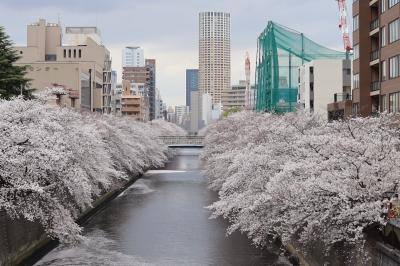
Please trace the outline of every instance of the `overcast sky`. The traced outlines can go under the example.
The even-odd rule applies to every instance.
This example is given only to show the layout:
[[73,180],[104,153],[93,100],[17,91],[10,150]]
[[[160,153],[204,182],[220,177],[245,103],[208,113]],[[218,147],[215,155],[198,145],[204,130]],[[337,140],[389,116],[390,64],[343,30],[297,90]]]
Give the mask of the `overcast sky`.
[[121,51],[124,46],[143,46],[146,58],[153,58],[157,60],[157,86],[168,105],[185,105],[185,68],[198,68],[198,13],[202,11],[222,11],[231,13],[232,85],[244,77],[244,60],[245,52],[249,50],[252,60],[252,83],[254,79],[255,56],[258,36],[267,25],[268,20],[272,20],[284,25],[302,32],[307,36],[319,43],[331,48],[342,49],[342,43],[341,34],[338,28],[338,8],[335,0],[111,0],[0,0],[0,24],[4,27],[16,45],[26,45],[26,25],[43,18],[50,22],[56,22],[60,19],[63,27],[68,26],[97,26],[101,30],[103,42],[111,52],[114,68],[121,79]]

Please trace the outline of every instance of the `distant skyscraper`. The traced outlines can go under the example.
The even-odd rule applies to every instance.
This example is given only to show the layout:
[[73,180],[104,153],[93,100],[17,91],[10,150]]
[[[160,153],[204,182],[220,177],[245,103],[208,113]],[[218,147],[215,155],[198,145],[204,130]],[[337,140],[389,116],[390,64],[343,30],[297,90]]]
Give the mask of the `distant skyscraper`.
[[230,27],[230,14],[221,12],[202,12],[199,16],[199,90],[203,93],[208,93],[212,96],[213,103],[220,103],[222,91],[230,89],[231,72]]
[[125,47],[123,51],[122,60],[122,66],[125,67],[144,67],[145,65],[144,52],[142,48],[138,47]]
[[198,77],[199,77],[198,69],[187,69],[186,72],[186,106],[191,106],[191,92],[194,91],[198,91],[199,83]]

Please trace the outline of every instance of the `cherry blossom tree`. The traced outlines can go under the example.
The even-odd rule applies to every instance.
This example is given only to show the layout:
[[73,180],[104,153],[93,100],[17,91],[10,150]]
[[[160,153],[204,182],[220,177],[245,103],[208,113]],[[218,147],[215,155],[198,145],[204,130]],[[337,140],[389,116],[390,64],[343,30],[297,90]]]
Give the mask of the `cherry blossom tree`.
[[396,117],[392,115],[383,115],[376,117],[351,119],[347,121],[329,123],[315,116],[300,112],[291,114],[280,115],[241,113],[225,119],[210,127],[205,141],[206,145],[201,158],[205,161],[205,173],[209,178],[211,188],[219,191],[219,200],[209,207],[213,210],[213,216],[223,216],[231,222],[228,233],[238,230],[246,233],[258,245],[266,245],[271,238],[280,238],[284,244],[294,241],[299,242],[304,249],[316,243],[322,243],[326,252],[336,245],[348,246],[353,254],[362,254],[364,250],[365,230],[372,226],[383,226],[386,222],[383,215],[387,212],[387,199],[383,196],[388,192],[399,193],[398,178],[400,172],[399,131]]
[[168,158],[168,148],[156,138],[161,134],[161,130],[148,124],[137,122],[131,119],[89,114],[80,114],[69,109],[46,105],[43,99],[26,101],[19,97],[8,101],[0,101],[0,208],[13,218],[21,218],[40,223],[48,235],[67,243],[73,243],[79,240],[81,229],[75,222],[76,218],[103,194],[129,177],[136,176],[150,168],[163,166]]
[[151,126],[159,136],[169,136],[167,135],[174,136],[182,136],[187,135],[187,133],[184,129],[173,123],[170,123],[166,121],[161,119],[157,119],[150,122],[149,123]]

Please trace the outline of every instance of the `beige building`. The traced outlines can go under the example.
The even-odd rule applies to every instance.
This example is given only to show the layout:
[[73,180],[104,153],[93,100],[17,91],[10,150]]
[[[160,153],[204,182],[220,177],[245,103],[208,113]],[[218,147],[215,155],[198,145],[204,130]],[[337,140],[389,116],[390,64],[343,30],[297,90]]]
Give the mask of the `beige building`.
[[122,86],[121,107],[121,111],[122,115],[125,115],[130,116],[134,118],[139,121],[147,122],[148,120],[148,115],[145,97],[142,96],[138,94],[133,94],[131,89],[131,85],[130,81],[124,80],[123,81]]
[[106,47],[100,43],[101,38],[100,33],[95,27],[74,27],[66,28],[66,46],[62,42],[62,29],[60,25],[55,23],[46,23],[45,19],[41,19],[37,22],[27,26],[27,47],[14,47],[21,58],[17,63],[21,65],[29,65],[27,77],[31,79],[30,88],[35,89],[39,91],[52,86],[52,84],[57,84],[64,87],[67,91],[67,95],[62,97],[61,104],[78,110],[95,111],[109,113],[111,109],[111,61],[110,54]]

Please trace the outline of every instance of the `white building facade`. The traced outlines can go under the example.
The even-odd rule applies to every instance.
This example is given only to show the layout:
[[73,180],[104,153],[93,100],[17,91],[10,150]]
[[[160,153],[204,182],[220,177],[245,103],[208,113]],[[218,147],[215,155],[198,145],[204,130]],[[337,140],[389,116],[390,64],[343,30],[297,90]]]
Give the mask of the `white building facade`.
[[328,120],[328,114],[327,105],[335,100],[351,100],[351,88],[352,84],[351,80],[352,66],[350,60],[316,60],[305,64],[299,68],[299,96],[298,100],[300,108],[303,108],[308,111],[319,115]]
[[210,94],[204,94],[199,91],[195,91],[191,93],[191,100],[192,106],[190,112],[190,133],[197,133],[201,129],[211,123],[213,119],[213,107],[212,98]]
[[145,66],[145,62],[144,53],[143,49],[139,47],[125,47],[123,51],[122,58],[122,66],[125,67],[143,67]]
[[230,88],[231,80],[231,63],[230,30],[230,14],[222,12],[201,12],[199,15],[199,89],[202,94],[207,93],[211,95],[213,103],[220,103],[221,99],[222,91]]

